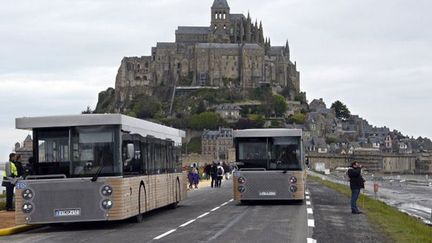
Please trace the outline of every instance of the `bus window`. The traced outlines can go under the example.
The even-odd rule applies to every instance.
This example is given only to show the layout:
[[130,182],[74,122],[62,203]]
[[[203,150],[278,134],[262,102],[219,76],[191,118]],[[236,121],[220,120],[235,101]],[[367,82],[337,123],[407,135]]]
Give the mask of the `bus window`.
[[36,153],[36,163],[34,166],[35,170],[35,174],[39,175],[58,174],[63,174],[70,177],[70,158],[69,135],[69,128],[48,128],[46,129],[39,129],[35,130],[36,146],[37,144]]
[[156,174],[160,174],[162,169],[161,152],[161,144],[159,142],[155,142],[154,145],[154,156],[155,172]]
[[42,131],[38,132],[38,163],[69,162],[69,129],[63,129],[65,130],[60,130]]
[[298,170],[302,169],[301,163],[300,138],[298,137],[275,137],[271,146],[271,159],[269,165],[269,169],[281,169],[294,170]]
[[121,171],[120,164],[114,160],[115,144],[115,140],[114,129],[110,127],[77,127],[72,130],[72,151],[73,155],[72,162],[72,176],[92,176],[101,168],[100,176],[111,175],[117,174]]
[[250,142],[246,143],[243,143],[239,144],[239,159],[242,160],[267,160],[267,147],[266,142]]
[[141,154],[142,162],[142,166],[143,174],[148,174],[148,154],[147,150],[148,150],[147,142],[142,140],[143,141],[140,141]]
[[149,165],[148,166],[149,174],[153,174],[155,173],[154,156],[154,143],[153,145],[152,140],[148,140],[147,146],[148,148],[147,152],[148,154],[147,156]]
[[161,172],[166,173],[168,168],[166,152],[167,151],[167,147],[166,142],[162,142],[161,147],[161,168],[162,168]]

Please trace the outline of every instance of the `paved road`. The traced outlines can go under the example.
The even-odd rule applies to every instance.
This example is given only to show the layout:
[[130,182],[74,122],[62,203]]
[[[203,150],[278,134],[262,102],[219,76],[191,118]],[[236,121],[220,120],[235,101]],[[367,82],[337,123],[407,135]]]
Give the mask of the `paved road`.
[[232,184],[226,181],[222,188],[205,188],[189,192],[188,199],[182,202],[176,210],[166,209],[157,210],[147,214],[142,223],[134,223],[129,221],[77,224],[52,227],[46,227],[29,232],[4,238],[0,238],[0,242],[98,242],[173,242],[177,243],[208,242],[307,242],[306,238],[313,234],[308,224],[308,216],[305,204],[283,203],[275,203],[240,205],[232,201]]
[[[316,182],[309,180],[308,185],[311,197],[311,202],[313,210],[313,216],[315,221],[315,225],[313,237],[318,242],[328,242],[349,243],[353,242],[370,243],[374,243],[378,242],[382,243],[391,241],[377,231],[379,230],[369,224],[366,214],[352,214],[350,207],[350,198],[343,195]],[[361,207],[362,204],[360,200],[357,204]]]

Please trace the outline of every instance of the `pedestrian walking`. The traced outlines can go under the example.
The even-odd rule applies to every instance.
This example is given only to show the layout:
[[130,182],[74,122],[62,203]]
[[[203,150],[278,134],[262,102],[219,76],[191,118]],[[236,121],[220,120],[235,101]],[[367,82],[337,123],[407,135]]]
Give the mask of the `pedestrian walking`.
[[191,165],[188,172],[189,190],[190,189],[192,189],[193,185],[193,171],[194,165]]
[[210,171],[211,165],[206,163],[204,166],[204,174],[203,176],[205,180],[209,180],[210,178]]
[[221,164],[220,162],[217,167],[217,176],[216,187],[221,187],[221,185],[224,173],[224,169],[222,165]]
[[198,169],[195,163],[194,166],[192,170],[192,181],[195,189],[199,188],[198,187],[199,182],[200,178]]
[[360,194],[361,189],[363,189],[365,181],[361,174],[361,169],[362,171],[363,166],[356,162],[353,162],[347,172],[350,182],[350,186],[352,194],[351,197],[351,210],[353,214],[361,214],[362,212],[358,209],[357,205],[357,201]]
[[15,210],[13,206],[13,196],[14,188],[18,174],[17,168],[15,164],[16,154],[12,152],[9,156],[9,160],[5,165],[5,170],[3,174],[3,177],[2,186],[6,187],[6,210],[9,211],[13,211]]
[[211,183],[211,187],[214,188],[212,187],[217,187],[217,166],[215,162],[214,161],[211,165],[210,169]]

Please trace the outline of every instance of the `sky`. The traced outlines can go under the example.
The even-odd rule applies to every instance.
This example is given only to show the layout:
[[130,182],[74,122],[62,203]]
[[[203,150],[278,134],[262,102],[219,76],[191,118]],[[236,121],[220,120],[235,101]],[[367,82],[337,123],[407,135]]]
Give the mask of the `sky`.
[[[375,126],[386,126],[414,137],[423,136],[432,137],[432,115],[429,111],[432,103],[432,16],[430,12],[432,1],[426,0],[409,1],[405,0],[328,0],[228,0],[232,13],[250,13],[252,18],[263,22],[265,35],[271,38],[272,45],[283,45],[289,40],[292,60],[297,62],[297,67],[301,74],[301,90],[307,92],[307,99],[323,98],[329,107],[334,101],[339,100],[346,104],[353,114],[358,114]],[[176,26],[208,26],[210,22],[210,10],[213,0],[163,0],[153,1],[131,0],[21,0],[6,4],[6,0],[0,0],[0,68],[0,161],[5,161],[17,141],[22,143],[29,131],[15,130],[15,117],[78,114],[89,106],[93,109],[96,105],[98,92],[114,86],[117,71],[123,57],[150,55],[151,47],[157,43],[174,41]]]

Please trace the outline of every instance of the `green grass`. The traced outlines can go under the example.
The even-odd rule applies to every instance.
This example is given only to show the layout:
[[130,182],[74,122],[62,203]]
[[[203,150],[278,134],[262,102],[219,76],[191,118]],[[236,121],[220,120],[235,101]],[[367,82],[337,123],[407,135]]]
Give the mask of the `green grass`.
[[0,210],[5,210],[6,207],[6,203],[4,202],[0,202]]
[[[365,195],[361,195],[358,201],[358,204],[366,214],[370,222],[380,231],[392,239],[392,242],[427,243],[427,242],[432,243],[432,227],[424,224],[418,219],[417,219],[399,211],[395,208]],[[351,197],[351,191],[349,187],[321,179],[317,177],[309,176],[307,177],[311,179],[339,192],[348,197]]]

